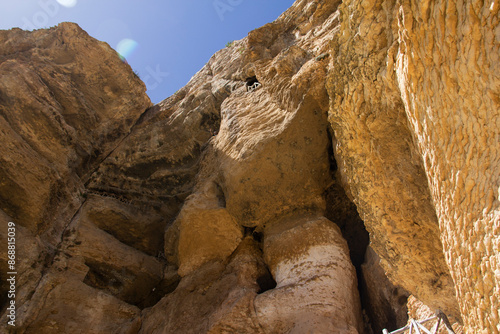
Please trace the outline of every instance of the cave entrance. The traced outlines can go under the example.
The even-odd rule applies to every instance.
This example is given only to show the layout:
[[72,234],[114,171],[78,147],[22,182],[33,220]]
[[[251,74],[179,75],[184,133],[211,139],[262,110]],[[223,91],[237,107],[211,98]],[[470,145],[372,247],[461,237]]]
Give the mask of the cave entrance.
[[329,149],[330,169],[334,182],[326,191],[325,196],[327,207],[325,217],[338,225],[349,247],[351,261],[355,268],[358,281],[358,289],[367,332],[379,333],[385,328],[392,330],[402,327],[408,321],[406,306],[408,296],[404,289],[392,285],[386,276],[384,270],[380,267],[378,255],[369,247],[370,237],[363,221],[359,215],[356,205],[350,200],[341,184],[338,169],[333,150],[334,137],[330,135],[330,141],[331,145]]
[[246,82],[246,88],[247,92],[252,92],[261,87],[261,85],[259,81],[257,80],[256,76],[251,76],[253,77],[250,77],[245,80]]
[[356,205],[350,200],[342,186],[339,178],[338,167],[333,150],[333,145],[334,139],[332,134],[333,130],[329,128],[328,133],[330,146],[329,144],[328,152],[330,167],[330,172],[334,180],[333,184],[326,190],[325,197],[327,205],[327,209],[325,213],[325,217],[334,222],[340,227],[344,238],[347,242],[349,247],[351,260],[357,271],[361,268],[361,265],[364,261],[366,251],[370,242],[369,234],[365,227],[364,221],[360,217]]
[[347,242],[349,247],[351,260],[357,271],[360,269],[364,261],[365,254],[370,241],[369,234],[366,229],[363,221],[359,215],[355,204],[351,202],[338,182],[335,182],[327,191],[326,195],[327,207],[325,217],[336,223],[340,228],[344,238]]

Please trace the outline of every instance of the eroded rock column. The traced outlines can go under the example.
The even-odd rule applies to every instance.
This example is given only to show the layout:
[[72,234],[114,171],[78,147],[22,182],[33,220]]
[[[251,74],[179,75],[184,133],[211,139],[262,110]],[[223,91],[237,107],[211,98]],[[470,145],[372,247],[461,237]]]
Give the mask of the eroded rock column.
[[265,230],[264,257],[278,286],[256,297],[255,306],[259,323],[266,332],[275,333],[358,333],[362,327],[355,271],[349,259],[349,252],[346,241],[342,238],[339,228],[325,217],[315,217],[306,216],[282,219]]

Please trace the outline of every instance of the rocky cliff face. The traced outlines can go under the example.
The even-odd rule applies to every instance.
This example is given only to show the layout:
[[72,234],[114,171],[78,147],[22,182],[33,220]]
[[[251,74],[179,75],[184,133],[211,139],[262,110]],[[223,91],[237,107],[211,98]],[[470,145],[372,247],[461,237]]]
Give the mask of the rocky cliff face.
[[[340,10],[346,18],[351,17],[341,29],[345,33],[334,46],[337,56],[335,70],[330,72],[329,85],[331,94],[331,119],[339,145],[337,152],[346,180],[369,229],[376,249],[381,255],[387,271],[405,287],[418,295],[424,302],[435,308],[440,304],[458,317],[458,311],[453,311],[455,293],[466,328],[475,333],[497,333],[499,324],[497,295],[499,286],[498,267],[499,181],[498,162],[499,156],[498,106],[499,6],[494,2],[471,2],[457,3],[446,1],[429,2],[398,1],[381,3],[374,1],[345,1]],[[403,277],[412,272],[408,266],[396,266],[407,271],[390,270],[396,262],[409,260],[413,271],[417,270],[426,276]],[[441,248],[440,239],[446,261],[435,256]],[[388,199],[396,193],[388,192],[390,188],[399,190],[396,198]],[[397,239],[404,240],[410,236],[411,241],[393,243]],[[380,241],[388,246],[377,247]],[[399,140],[387,140],[396,135]],[[423,175],[427,182],[419,182]],[[412,248],[404,251],[404,244]]]
[[[1,140],[0,187],[2,226],[1,275],[2,289],[2,306],[7,306],[7,271],[7,221],[17,223],[17,285],[16,298],[18,325],[29,322],[47,312],[66,304],[64,297],[76,304],[92,306],[93,300],[88,298],[99,294],[79,281],[80,286],[70,284],[71,276],[63,270],[67,267],[85,277],[85,273],[78,263],[67,265],[64,261],[75,261],[68,256],[61,262],[67,237],[71,231],[69,227],[80,215],[80,208],[85,201],[86,187],[90,176],[106,156],[112,152],[129,132],[140,116],[151,104],[145,93],[145,85],[131,73],[129,68],[118,59],[115,52],[106,44],[98,42],[90,37],[76,25],[66,23],[50,30],[39,30],[31,33],[16,29],[0,32],[1,47],[0,56],[0,104]],[[103,295],[107,311],[129,316],[133,308],[127,305],[120,309],[111,296]],[[61,307],[61,320],[65,317],[65,307]],[[78,317],[87,318],[82,313],[72,319],[76,323]],[[94,244],[86,244],[85,248],[93,248]],[[41,307],[47,302],[48,308]]]
[[[499,6],[495,2],[452,4],[446,1],[298,1],[279,18],[215,54],[185,87],[156,106],[151,106],[143,84],[107,45],[91,38],[76,25],[65,23],[55,28],[28,33],[20,30],[0,31],[0,100],[1,144],[0,187],[2,223],[17,222],[18,256],[17,333],[367,333],[402,327],[406,323],[407,297],[412,316],[427,307],[441,309],[469,333],[499,333],[499,155]],[[7,259],[6,228],[1,231],[1,259]]]

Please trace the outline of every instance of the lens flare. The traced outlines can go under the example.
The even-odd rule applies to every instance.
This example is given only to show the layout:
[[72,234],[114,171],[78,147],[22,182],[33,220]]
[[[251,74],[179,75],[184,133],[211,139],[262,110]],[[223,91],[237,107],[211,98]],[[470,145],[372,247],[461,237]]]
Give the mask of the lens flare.
[[135,50],[137,48],[138,44],[137,42],[131,39],[122,39],[118,44],[116,50],[119,54],[121,59],[124,60],[132,55],[132,54]]
[[57,0],[58,3],[63,6],[66,7],[70,8],[75,6],[77,4],[77,0]]

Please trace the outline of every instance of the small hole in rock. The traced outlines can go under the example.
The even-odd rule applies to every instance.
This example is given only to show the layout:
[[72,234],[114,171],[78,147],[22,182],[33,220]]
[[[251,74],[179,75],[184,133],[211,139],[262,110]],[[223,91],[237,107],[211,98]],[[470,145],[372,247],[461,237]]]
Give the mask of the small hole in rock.
[[256,76],[252,76],[254,77],[250,77],[245,80],[246,82],[246,86],[247,92],[251,92],[255,90],[261,86],[260,82],[257,80]]
[[257,284],[259,285],[259,289],[258,294],[264,293],[266,291],[273,289],[277,286],[276,282],[269,271],[266,268],[266,272],[261,276],[257,278]]
[[253,239],[258,242],[261,242],[263,237],[263,233],[261,232],[254,231],[252,234]]
[[259,243],[262,241],[263,237],[263,233],[258,231],[257,232],[255,227],[244,227],[244,235],[247,236],[251,236],[255,241]]

